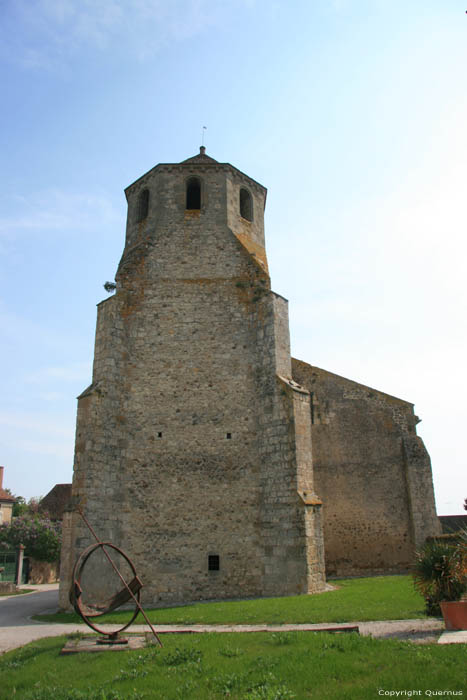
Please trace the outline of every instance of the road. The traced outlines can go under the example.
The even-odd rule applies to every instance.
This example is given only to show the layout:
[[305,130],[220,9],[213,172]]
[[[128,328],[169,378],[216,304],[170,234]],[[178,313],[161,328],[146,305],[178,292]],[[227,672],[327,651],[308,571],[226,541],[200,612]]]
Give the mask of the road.
[[35,640],[44,637],[67,633],[79,628],[78,626],[37,623],[29,618],[36,614],[56,611],[58,607],[58,584],[39,585],[37,592],[9,597],[0,597],[0,653],[16,648]]

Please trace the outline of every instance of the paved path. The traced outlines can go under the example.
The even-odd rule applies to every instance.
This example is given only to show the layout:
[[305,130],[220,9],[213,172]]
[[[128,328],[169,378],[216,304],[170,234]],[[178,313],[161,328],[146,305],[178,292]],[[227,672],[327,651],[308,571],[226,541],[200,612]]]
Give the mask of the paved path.
[[[30,587],[37,591],[27,594],[8,597],[0,597],[0,653],[23,645],[42,637],[55,635],[64,633],[55,631],[54,627],[64,627],[53,625],[45,625],[32,621],[30,617],[39,613],[56,612],[58,605],[58,584],[52,584]],[[50,632],[46,634],[46,628],[50,628]],[[29,586],[22,586],[23,589]]]
[[[40,638],[62,635],[77,631],[86,632],[90,629],[82,624],[39,623],[30,619],[32,615],[48,612],[55,612],[58,606],[58,584],[45,586],[36,586],[37,592],[17,596],[0,598],[0,653],[19,647]],[[351,623],[359,626],[360,634],[380,638],[398,638],[420,643],[436,643],[444,628],[443,621],[435,619],[364,622]],[[331,627],[335,628],[348,626],[348,623],[328,623],[322,624],[271,625],[154,625],[157,633],[251,632],[258,631],[317,631]],[[447,633],[450,637],[443,633],[444,643],[449,643],[449,639],[463,642],[467,641],[467,633]],[[148,626],[135,625],[130,628],[132,632],[148,631]],[[119,626],[109,625],[104,628],[110,632]]]

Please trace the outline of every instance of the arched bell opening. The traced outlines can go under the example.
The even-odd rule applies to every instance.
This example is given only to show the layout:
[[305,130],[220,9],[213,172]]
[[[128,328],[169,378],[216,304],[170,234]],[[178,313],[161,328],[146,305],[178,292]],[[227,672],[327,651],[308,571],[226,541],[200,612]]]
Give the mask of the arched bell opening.
[[253,219],[253,204],[251,195],[249,191],[244,188],[240,188],[240,213],[241,217],[251,222]]
[[201,181],[196,177],[192,177],[187,181],[186,188],[186,210],[201,210]]

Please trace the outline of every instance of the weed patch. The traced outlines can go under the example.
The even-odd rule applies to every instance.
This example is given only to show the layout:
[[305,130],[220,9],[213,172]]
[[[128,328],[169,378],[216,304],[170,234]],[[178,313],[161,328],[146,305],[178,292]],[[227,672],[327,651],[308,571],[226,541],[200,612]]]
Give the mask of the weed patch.
[[227,647],[221,647],[218,651],[218,653],[222,656],[229,658],[234,658],[239,656],[243,654],[244,653],[240,648],[236,647],[237,648]]
[[280,646],[292,644],[296,639],[296,633],[291,632],[285,633],[280,632],[278,633],[271,633],[271,639],[272,643]]
[[242,689],[247,682],[249,677],[247,673],[230,673],[214,677],[209,686],[215,691],[222,696],[228,696]]
[[202,654],[200,650],[198,649],[189,648],[181,649],[177,647],[174,651],[166,654],[162,659],[162,663],[168,666],[176,666],[188,663],[201,663]]
[[275,686],[268,684],[263,684],[252,690],[245,695],[245,700],[291,700],[296,697],[295,694],[283,685]]

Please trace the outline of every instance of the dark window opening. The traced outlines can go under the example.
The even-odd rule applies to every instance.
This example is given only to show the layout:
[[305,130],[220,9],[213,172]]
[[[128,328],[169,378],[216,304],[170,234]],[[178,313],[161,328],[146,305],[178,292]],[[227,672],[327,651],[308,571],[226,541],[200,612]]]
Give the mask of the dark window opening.
[[144,189],[140,194],[138,199],[137,222],[139,222],[147,218],[149,210],[149,189]]
[[242,188],[240,191],[240,213],[241,217],[249,221],[253,221],[253,209],[252,198],[250,194],[246,189]]
[[186,192],[186,210],[199,210],[201,207],[201,184],[199,178],[190,178],[187,183]]
[[232,438],[232,434],[230,433],[226,433],[226,439],[230,439]]
[[219,555],[208,555],[208,570],[211,571],[219,571],[220,569],[220,559]]
[[158,432],[157,436],[158,438],[162,438],[162,432]]

